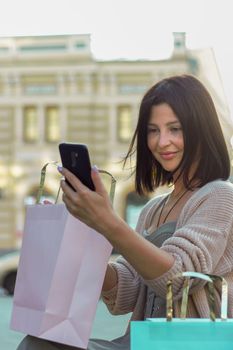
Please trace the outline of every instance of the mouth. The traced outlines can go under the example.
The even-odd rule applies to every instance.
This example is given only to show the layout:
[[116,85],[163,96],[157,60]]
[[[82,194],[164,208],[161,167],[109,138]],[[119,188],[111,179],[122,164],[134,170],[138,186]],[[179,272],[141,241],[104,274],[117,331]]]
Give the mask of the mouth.
[[160,152],[160,157],[165,160],[169,160],[174,158],[176,156],[177,152],[162,152],[161,154]]

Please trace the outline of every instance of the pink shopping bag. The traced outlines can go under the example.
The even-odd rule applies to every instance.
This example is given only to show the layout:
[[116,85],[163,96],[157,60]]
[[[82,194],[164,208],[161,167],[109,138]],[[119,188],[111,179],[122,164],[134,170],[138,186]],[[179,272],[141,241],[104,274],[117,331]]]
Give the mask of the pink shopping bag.
[[54,205],[32,205],[27,208],[23,241],[15,289],[11,322],[11,329],[45,339],[83,348],[87,347],[107,265],[112,248],[109,242],[97,232],[70,215],[63,204]]
[[25,227],[19,265],[16,282],[11,323],[11,328],[18,331],[45,339],[83,348],[87,347],[107,265],[112,248],[110,244],[104,237],[69,214],[63,204],[55,205],[32,205],[27,208]]

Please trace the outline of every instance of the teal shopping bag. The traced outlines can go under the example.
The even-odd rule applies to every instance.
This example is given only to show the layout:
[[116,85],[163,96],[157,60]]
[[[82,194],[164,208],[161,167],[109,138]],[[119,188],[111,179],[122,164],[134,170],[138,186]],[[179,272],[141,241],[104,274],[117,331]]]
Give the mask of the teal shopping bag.
[[[131,321],[131,350],[219,350],[233,350],[233,319],[227,319],[227,285],[225,280],[221,277],[212,275],[208,275],[192,272],[186,272],[176,277],[185,277],[180,318],[172,319],[173,310],[172,309],[172,281],[168,281],[167,286],[167,318],[155,318],[144,321]],[[190,280],[197,277],[207,281],[208,291],[208,299],[210,310],[210,319],[186,319],[187,304]],[[213,281],[219,278],[222,282],[222,292],[221,319],[215,319],[214,304]]]

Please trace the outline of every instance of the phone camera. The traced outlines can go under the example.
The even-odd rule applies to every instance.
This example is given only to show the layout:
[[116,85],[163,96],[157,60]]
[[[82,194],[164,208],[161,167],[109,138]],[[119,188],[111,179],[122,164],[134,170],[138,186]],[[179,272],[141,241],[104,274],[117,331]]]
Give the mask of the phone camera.
[[77,163],[78,153],[76,152],[71,152],[71,164],[73,168],[75,168]]

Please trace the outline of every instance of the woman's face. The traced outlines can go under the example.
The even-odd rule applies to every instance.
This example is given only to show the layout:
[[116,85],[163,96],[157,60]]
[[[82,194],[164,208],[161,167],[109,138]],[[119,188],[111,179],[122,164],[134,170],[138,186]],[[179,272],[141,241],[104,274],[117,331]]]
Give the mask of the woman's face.
[[165,170],[171,172],[175,170],[179,165],[183,157],[184,151],[184,144],[183,133],[181,125],[177,117],[169,105],[165,103],[160,104],[152,107],[148,125],[147,141],[148,147],[153,155]]

